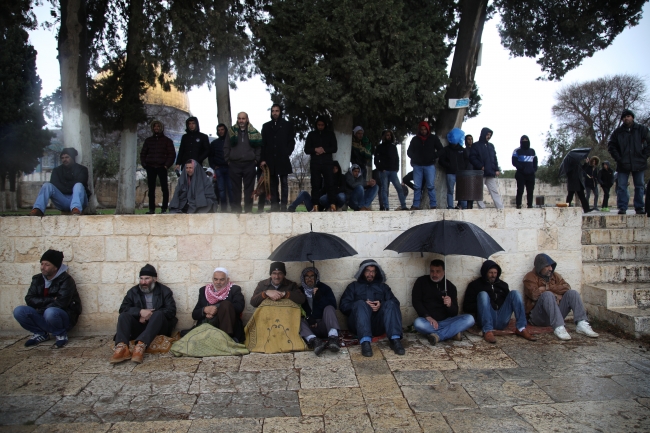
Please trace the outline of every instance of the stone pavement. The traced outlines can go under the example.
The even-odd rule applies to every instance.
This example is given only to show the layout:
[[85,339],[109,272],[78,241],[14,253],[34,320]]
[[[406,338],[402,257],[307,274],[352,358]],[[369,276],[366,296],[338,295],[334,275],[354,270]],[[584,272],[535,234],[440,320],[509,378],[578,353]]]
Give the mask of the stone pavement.
[[106,336],[72,338],[65,349],[56,350],[48,343],[29,349],[23,348],[24,337],[0,339],[0,432],[233,432],[473,432],[650,432],[650,351],[639,342],[618,339],[607,333],[594,340],[573,333],[574,325],[566,325],[574,339],[563,343],[550,334],[543,335],[535,344],[514,336],[498,337],[497,345],[489,345],[479,337],[466,333],[462,342],[445,342],[433,347],[415,334],[406,334],[406,357],[395,356],[385,342],[374,345],[375,356],[363,358],[357,345],[336,354],[326,353],[318,359],[310,352],[271,355],[253,354],[243,357],[175,358],[170,355],[146,355],[143,365],[126,362],[115,366],[109,365],[110,343]]

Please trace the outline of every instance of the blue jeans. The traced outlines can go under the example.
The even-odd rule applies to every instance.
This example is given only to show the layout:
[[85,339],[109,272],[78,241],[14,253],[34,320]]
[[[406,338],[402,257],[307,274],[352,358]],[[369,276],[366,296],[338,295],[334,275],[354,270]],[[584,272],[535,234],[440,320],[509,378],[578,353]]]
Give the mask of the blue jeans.
[[365,188],[362,186],[358,186],[353,190],[351,191],[350,196],[348,202],[350,207],[355,211],[362,207],[369,208],[377,194],[379,186],[377,185],[371,187]]
[[295,201],[294,201],[287,207],[293,211],[301,204],[304,204],[308,212],[312,210],[313,208],[312,200],[310,194],[306,191],[302,190],[304,191],[300,191]]
[[438,329],[436,329],[428,322],[426,318],[420,317],[416,318],[413,325],[416,330],[421,333],[427,335],[434,333],[440,338],[440,341],[448,340],[457,334],[466,330],[473,326],[475,322],[473,317],[469,314],[462,314],[457,316],[448,318],[438,322]]
[[[345,193],[338,193],[336,197],[336,202],[334,203],[337,207],[341,207],[345,204],[346,198]],[[320,204],[323,208],[327,208],[333,203],[329,203],[328,196],[326,195],[322,195],[319,200]]]
[[[628,182],[630,173],[618,172],[617,177],[617,187],[616,191],[617,195],[617,206],[619,210],[627,210],[629,201]],[[643,195],[644,189],[644,172],[642,171],[631,172],[634,186],[634,200],[633,200],[635,209],[644,209],[644,199]]]
[[[456,181],[456,174],[446,174],[447,188],[447,209],[453,209],[454,207],[453,200]],[[459,201],[460,209],[467,209],[467,201]]]
[[74,185],[72,195],[67,195],[60,192],[53,184],[47,182],[41,187],[33,208],[38,209],[42,212],[45,213],[50,198],[56,209],[66,211],[71,211],[74,207],[82,211],[87,205],[88,201],[83,184],[77,183]]
[[14,309],[13,313],[14,317],[23,328],[35,334],[45,335],[49,333],[58,336],[65,335],[70,328],[70,322],[68,314],[62,309],[55,307],[47,308],[42,314],[32,307],[26,306],[19,306]]
[[360,340],[363,339],[369,341],[372,336],[379,336],[385,333],[390,339],[397,336],[402,337],[402,319],[399,302],[394,300],[390,300],[382,302],[380,308],[377,312],[373,312],[370,306],[363,300],[356,300],[353,305],[351,314],[348,317],[348,326],[351,332],[358,336]]
[[228,167],[216,167],[215,170],[219,192],[219,196],[221,205],[221,210],[226,212],[228,204],[233,202],[233,188],[230,179]]
[[478,319],[482,326],[483,332],[505,329],[510,321],[513,311],[516,319],[516,326],[518,330],[526,327],[527,322],[523,300],[519,292],[513,291],[509,292],[504,303],[498,310],[494,310],[491,305],[489,296],[487,292],[483,291],[478,293],[477,301]]
[[426,183],[425,184],[429,194],[430,207],[434,207],[437,206],[435,187],[435,175],[436,171],[434,165],[423,166],[413,165],[413,174],[414,192],[413,207],[420,207],[423,179]]
[[397,171],[391,171],[385,170],[380,172],[380,177],[382,188],[382,197],[383,205],[385,209],[390,209],[389,204],[388,198],[389,192],[389,184],[392,183],[395,188],[397,192],[400,203],[402,209],[406,209],[406,203],[405,198],[402,187],[397,175]]

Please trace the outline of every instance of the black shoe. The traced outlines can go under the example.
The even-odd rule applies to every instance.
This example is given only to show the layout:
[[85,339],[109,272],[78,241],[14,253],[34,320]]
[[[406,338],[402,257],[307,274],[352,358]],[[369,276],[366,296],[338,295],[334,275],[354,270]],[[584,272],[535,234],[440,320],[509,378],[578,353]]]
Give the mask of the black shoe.
[[160,211],[161,214],[166,214],[168,212],[167,209],[161,209],[161,213]]
[[318,339],[315,337],[307,341],[307,347],[311,350],[313,350],[315,346],[315,341]]
[[431,333],[426,336],[427,340],[429,341],[431,345],[435,345],[440,341],[440,337],[436,334],[435,333]]
[[405,354],[405,350],[402,345],[400,339],[391,339],[390,342],[390,348],[398,355],[403,355]]
[[327,341],[316,337],[316,338],[312,339],[314,348],[313,350],[315,355],[318,356],[324,351],[327,345]]
[[618,214],[621,215],[625,215],[626,213],[626,211],[622,209],[619,209]]
[[155,210],[150,210],[145,213],[147,214],[155,214]]
[[335,352],[339,352],[340,349],[339,338],[338,336],[329,336],[328,339],[327,346],[330,351]]
[[434,210],[437,209],[437,206],[430,206],[429,208],[430,210]]
[[639,215],[642,215],[646,213],[644,211],[643,208],[637,208],[636,210],[635,208],[635,213]]
[[366,342],[361,343],[361,352],[364,357],[371,357],[373,356],[373,352],[371,347],[371,343],[366,341]]
[[516,205],[516,209],[520,209],[523,207],[520,205]]

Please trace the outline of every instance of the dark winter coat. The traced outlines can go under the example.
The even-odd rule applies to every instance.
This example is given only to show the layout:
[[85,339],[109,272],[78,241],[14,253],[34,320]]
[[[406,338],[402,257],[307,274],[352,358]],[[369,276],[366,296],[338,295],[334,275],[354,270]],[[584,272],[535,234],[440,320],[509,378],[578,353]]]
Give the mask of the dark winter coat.
[[68,315],[71,327],[75,325],[82,310],[81,300],[77,290],[75,281],[67,272],[63,272],[52,280],[50,286],[47,290],[47,295],[45,295],[45,282],[42,274],[33,275],[31,284],[25,297],[25,301],[27,305],[35,309],[42,314],[47,308],[54,307],[64,310]]
[[286,292],[285,299],[289,299],[299,305],[303,304],[305,301],[305,296],[296,283],[285,278],[277,289],[271,284],[271,278],[267,278],[267,279],[260,281],[257,286],[250,301],[251,306],[256,308],[261,304],[263,300],[268,299],[264,292],[267,290],[276,290]]
[[419,124],[427,127],[428,133],[425,139],[418,135],[414,136],[411,141],[407,150],[407,154],[411,160],[411,165],[427,166],[434,165],[443,150],[442,144],[436,135],[430,132],[428,123],[422,122]]
[[583,164],[582,169],[583,170],[584,182],[584,186],[592,189],[596,188],[599,183],[599,173],[598,166],[600,162],[599,157],[592,157],[596,159],[596,165],[592,165],[588,163]]
[[62,165],[55,167],[52,171],[50,179],[50,183],[58,189],[63,194],[68,195],[72,194],[74,185],[77,183],[81,183],[84,187],[87,196],[90,197],[90,192],[88,188],[88,169],[84,166],[74,162],[68,166]]
[[584,191],[585,189],[583,170],[581,162],[576,160],[577,161],[572,161],[572,164],[568,166],[566,174],[567,178],[567,192],[573,192]]
[[[319,281],[316,285],[318,289],[313,297],[313,310],[309,305],[309,303],[306,299],[301,308],[305,311],[305,317],[309,324],[315,324],[317,320],[321,320],[323,316],[323,312],[326,306],[332,306],[335,310],[337,307],[337,302],[332,290],[329,286]],[[304,293],[304,287],[299,289]]]
[[466,170],[469,164],[468,154],[464,148],[457,144],[451,144],[443,149],[439,162],[440,164],[445,170],[447,174],[456,174],[462,170]]
[[[186,133],[182,136],[178,154],[176,161],[176,165],[183,165],[189,160],[196,160],[202,167],[204,160],[210,155],[210,144],[208,136],[200,132],[198,120],[196,117],[191,117],[186,120]],[[191,132],[187,126],[190,120],[196,122],[196,129]]]
[[617,164],[617,171],[626,173],[646,170],[648,157],[650,157],[650,130],[645,126],[635,122],[630,129],[623,124],[612,133],[608,143],[608,150]]
[[[218,167],[227,167],[228,165],[225,159],[224,154],[224,145],[227,138],[227,133],[222,137],[218,137],[210,143],[210,153],[208,159],[210,167],[214,169]],[[222,126],[227,129],[226,125],[222,124],[218,126]]]
[[361,186],[365,189],[369,188],[362,174],[360,174],[359,177],[355,178],[352,172],[352,168],[344,176],[346,184],[346,191],[349,195],[356,187]]
[[538,168],[538,159],[536,155],[535,150],[530,147],[530,142],[527,136],[523,135],[520,140],[520,147],[515,150],[512,155],[512,165],[516,168],[517,172],[526,175],[535,174]]
[[399,159],[399,153],[394,140],[390,141],[382,140],[382,141],[375,151],[375,165],[378,170],[383,171],[392,171],[396,172],[399,171],[400,160]]
[[438,321],[457,316],[459,311],[457,296],[457,288],[450,282],[446,281],[446,294],[450,297],[452,302],[450,307],[445,306],[443,300],[443,296],[445,296],[445,277],[439,282],[432,281],[430,275],[425,275],[418,278],[413,286],[412,297],[412,304],[419,317],[425,317],[429,316]]
[[[305,143],[304,153],[310,155],[310,165],[327,164],[331,164],[333,160],[332,154],[336,153],[338,149],[336,136],[332,130],[326,129],[322,131],[316,129],[308,133]],[[322,147],[325,153],[316,156],[315,148]]]
[[[347,286],[340,300],[339,309],[344,315],[349,316],[352,312],[354,303],[360,300],[364,301],[368,300],[373,301],[379,301],[383,303],[389,300],[394,300],[399,306],[399,302],[388,285],[384,283],[386,279],[382,268],[375,262],[371,260],[365,260],[355,275],[356,280]],[[363,272],[367,266],[375,266],[377,271],[375,278],[372,282],[367,282],[363,275]]]
[[488,128],[482,128],[480,138],[471,148],[470,153],[470,161],[475,170],[484,170],[484,177],[496,177],[496,172],[500,170],[494,145],[485,140],[488,133],[492,134],[492,130]]
[[[240,317],[245,307],[245,299],[241,291],[241,287],[237,285],[233,285],[230,290],[228,297],[224,300],[231,302],[237,315],[234,336],[240,342],[244,341],[245,335],[242,321]],[[205,285],[199,289],[198,301],[192,313],[192,318],[197,321],[197,325],[205,323],[207,319],[203,310],[206,306],[215,305],[219,306],[220,302],[214,304],[210,304],[207,299],[205,293]]]
[[[166,286],[156,282],[153,292],[153,297],[152,301],[154,310],[162,312],[169,323],[169,327],[164,334],[169,336],[173,330],[177,322],[176,313],[176,306],[172,290]],[[140,289],[138,284],[130,289],[125,296],[119,309],[119,313],[127,313],[136,319],[140,317],[140,311],[147,308],[146,300],[143,292]]]
[[173,165],[176,155],[174,145],[172,140],[164,135],[164,125],[160,121],[156,121],[151,124],[152,133],[154,124],[157,123],[161,125],[161,132],[158,134],[155,133],[151,136],[145,139],[140,155],[141,164],[143,168],[158,168],[163,167],[167,169]]
[[[501,273],[501,269],[494,261],[488,260],[481,266],[481,277],[475,280],[468,285],[465,295],[463,305],[463,310],[465,313],[472,314],[476,319],[478,314],[477,303],[478,294],[484,291],[488,293],[493,310],[499,310],[505,301],[510,291],[507,283],[499,279]],[[493,284],[489,283],[487,279],[487,272],[493,268],[497,268],[497,278]]]
[[603,189],[609,189],[613,186],[614,182],[614,173],[610,165],[609,161],[604,161],[602,164],[602,168],[599,173],[599,177],[600,183]]
[[293,125],[286,120],[280,118],[276,121],[273,120],[264,124],[261,132],[263,145],[261,158],[268,166],[270,171],[270,175],[287,175],[293,172],[290,159],[295,147],[295,135]]
[[[338,161],[333,161],[332,165],[338,167],[338,173],[333,174],[332,179],[332,186],[331,186],[333,194],[345,193],[347,192],[346,181],[345,175],[342,172],[340,165]],[[325,191],[320,194],[323,195],[327,194],[327,191]]]

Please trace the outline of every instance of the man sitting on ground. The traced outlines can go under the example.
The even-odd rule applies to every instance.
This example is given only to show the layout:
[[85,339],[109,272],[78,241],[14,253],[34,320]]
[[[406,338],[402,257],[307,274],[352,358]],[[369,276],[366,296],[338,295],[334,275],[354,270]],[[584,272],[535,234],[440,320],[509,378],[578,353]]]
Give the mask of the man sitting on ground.
[[[148,264],[140,269],[139,284],[131,288],[124,298],[119,310],[114,352],[109,363],[118,363],[130,359],[138,364],[142,363],[146,347],[160,334],[170,336],[177,322],[176,315],[176,306],[171,289],[157,282],[157,271],[152,265]],[[132,355],[129,349],[129,343],[131,339],[135,340],[135,347]]]
[[307,300],[301,305],[306,315],[301,319],[300,334],[307,341],[308,347],[312,348],[318,357],[326,348],[333,352],[338,352],[340,348],[338,332],[340,328],[336,314],[337,302],[332,290],[329,286],[321,282],[318,270],[314,267],[306,267],[301,274],[301,289]]
[[561,340],[570,340],[571,338],[565,328],[564,318],[568,315],[569,311],[573,311],[574,321],[577,325],[576,332],[593,338],[598,337],[587,321],[587,315],[579,293],[571,288],[569,284],[555,270],[557,264],[547,254],[538,254],[534,261],[534,269],[524,276],[525,309],[531,323],[536,326],[552,326],[555,334]]
[[415,329],[426,336],[429,342],[433,345],[450,338],[458,341],[462,340],[462,332],[474,325],[474,318],[469,314],[458,315],[457,288],[445,278],[445,263],[441,260],[437,259],[430,262],[430,274],[419,277],[414,284],[412,294],[412,304],[419,317],[415,319],[414,324]]
[[468,285],[465,295],[463,306],[464,311],[474,316],[477,322],[481,323],[484,339],[488,342],[493,344],[497,342],[492,330],[502,330],[508,327],[513,311],[516,319],[515,334],[520,336],[530,341],[537,341],[526,328],[527,321],[522,298],[519,292],[509,290],[508,284],[500,279],[501,269],[494,261],[486,260],[481,268],[481,277],[475,280]]
[[50,339],[49,334],[56,336],[56,348],[62,348],[67,344],[68,340],[67,332],[75,325],[82,310],[81,303],[74,279],[67,272],[68,266],[62,263],[64,256],[62,252],[50,249],[42,255],[40,263],[41,273],[33,276],[32,281],[25,298],[26,306],[19,306],[15,308],[13,313],[14,317],[23,328],[33,333],[32,337],[25,342],[25,346],[29,347]]
[[343,294],[340,301],[340,311],[348,317],[348,328],[359,337],[362,355],[366,357],[372,357],[373,353],[371,345],[372,337],[385,334],[389,337],[391,349],[398,355],[405,355],[405,350],[400,341],[402,337],[402,319],[399,302],[392,292],[391,288],[385,283],[386,279],[384,272],[375,260],[370,259],[362,262],[355,276],[356,280],[348,285]]

